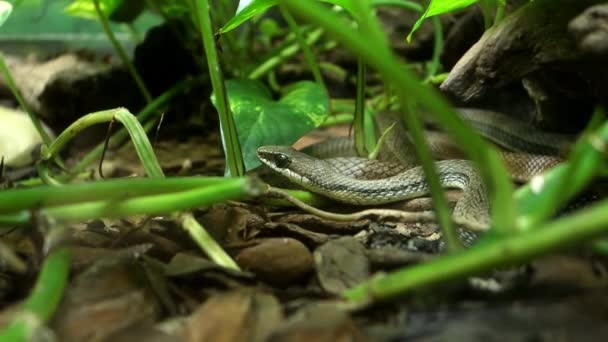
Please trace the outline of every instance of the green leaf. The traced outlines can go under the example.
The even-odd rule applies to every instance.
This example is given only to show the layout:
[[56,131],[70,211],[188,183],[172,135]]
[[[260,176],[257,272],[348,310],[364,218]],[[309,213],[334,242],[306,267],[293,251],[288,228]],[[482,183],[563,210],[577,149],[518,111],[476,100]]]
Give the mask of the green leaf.
[[6,20],[7,20],[10,15],[12,11],[12,4],[6,1],[0,1],[0,26],[2,26]]
[[[244,8],[226,23],[219,31],[220,34],[228,32],[232,30],[251,18],[264,12],[269,8],[278,4],[280,0],[253,0],[249,5]],[[359,0],[317,0],[340,6],[352,14],[355,8],[352,4],[352,1],[361,1]],[[314,1],[312,0],[301,0],[304,1]]]
[[[118,0],[99,0],[100,8],[105,17],[114,22],[127,23],[133,22],[143,11],[146,5],[145,1],[141,0],[136,1]],[[70,5],[65,8],[65,12],[73,16],[96,20],[97,19],[97,13],[95,9],[94,0],[75,0]]]
[[244,22],[257,15],[262,13],[274,5],[278,4],[279,0],[254,0],[247,6],[240,11],[219,30],[219,33],[224,33],[228,32],[242,24]]
[[234,117],[243,153],[245,164],[247,170],[254,168],[260,164],[256,154],[257,147],[268,145],[291,145],[306,133],[322,124],[328,115],[329,107],[329,99],[321,87],[315,83],[308,81],[298,82],[287,87],[282,97],[277,102],[272,98],[272,94],[261,82],[243,79],[226,80],[226,86],[231,111]]
[[133,145],[148,177],[153,178],[164,178],[164,174],[154,152],[154,150],[148,138],[145,130],[135,115],[134,115],[127,110],[121,109],[116,110],[115,118],[122,123],[129,134]]
[[469,6],[478,2],[480,0],[431,0],[429,6],[424,13],[415,23],[407,37],[407,41],[410,42],[413,34],[421,25],[423,21],[427,18],[437,15],[446,13],[451,12],[465,8]]
[[[97,19],[97,13],[94,5],[93,0],[74,0],[70,5],[65,8],[65,12],[71,15],[88,19]],[[102,12],[106,17],[110,17],[110,16],[118,7],[122,5],[123,0],[99,0],[100,7]]]

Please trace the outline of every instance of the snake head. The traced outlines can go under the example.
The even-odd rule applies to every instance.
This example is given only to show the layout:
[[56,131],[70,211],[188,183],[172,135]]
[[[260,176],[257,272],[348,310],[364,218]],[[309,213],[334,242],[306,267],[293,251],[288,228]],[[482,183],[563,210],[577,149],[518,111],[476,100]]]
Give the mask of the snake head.
[[276,171],[281,172],[286,169],[291,165],[292,159],[292,155],[299,152],[290,147],[282,146],[263,146],[258,148],[257,153],[258,158],[265,164],[271,168]]
[[316,159],[309,156],[290,147],[284,146],[262,146],[257,149],[257,156],[261,161],[273,170],[285,176],[293,181],[301,181],[303,177],[302,176],[315,169],[314,167],[319,161]]
[[318,166],[324,162],[287,146],[263,146],[257,149],[258,158],[269,167],[276,172],[282,175],[294,183],[304,186],[304,184],[318,182],[317,178],[323,176],[323,172],[318,172],[319,168]]
[[273,169],[278,171],[282,169],[286,169],[291,163],[290,153],[298,152],[291,148],[282,146],[264,146],[257,149],[257,154],[259,159],[264,163]]

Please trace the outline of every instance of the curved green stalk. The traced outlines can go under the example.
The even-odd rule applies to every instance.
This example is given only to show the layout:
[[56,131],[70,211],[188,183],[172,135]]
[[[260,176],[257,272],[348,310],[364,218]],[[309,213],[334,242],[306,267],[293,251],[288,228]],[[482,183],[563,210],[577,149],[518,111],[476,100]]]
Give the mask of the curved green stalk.
[[163,177],[163,172],[157,160],[151,145],[142,126],[136,118],[126,108],[117,108],[88,114],[78,119],[62,132],[53,143],[41,151],[41,162],[47,162],[57,156],[62,148],[81,131],[90,126],[101,123],[116,120],[122,123],[129,134],[139,158],[141,161],[147,174],[151,177]]
[[496,25],[503,19],[505,10],[506,2],[506,0],[500,0],[498,1],[497,2],[497,6],[495,15],[494,20],[494,25]]
[[145,100],[148,103],[152,101],[152,97],[140,76],[134,66],[131,62],[124,49],[120,44],[113,33],[109,26],[108,21],[101,9],[99,4],[99,0],[93,0],[94,6],[103,29],[105,33],[113,45],[120,57],[122,62],[127,68],[131,76],[134,80],[136,82],[137,86]]
[[135,116],[126,110],[119,110],[115,116],[116,120],[123,124],[125,128],[131,137],[131,141],[148,177],[164,178],[164,174],[144,129]]
[[233,178],[244,175],[244,164],[242,156],[241,148],[235,123],[231,113],[229,105],[222,73],[215,44],[210,18],[209,4],[207,0],[194,0],[194,14],[200,30],[201,37],[205,52],[210,76],[214,94],[216,99],[215,103],[219,114],[223,145],[225,151],[227,168]]
[[50,168],[50,163],[46,162],[38,162],[37,164],[36,162],[36,167],[39,178],[43,184],[48,185],[54,186],[58,186],[62,185],[61,181],[52,175],[51,166]]
[[[450,209],[446,200],[444,194],[430,149],[428,142],[425,138],[422,124],[416,113],[414,112],[415,106],[408,106],[407,103],[403,103],[404,113],[404,118],[407,123],[412,140],[415,147],[417,158],[422,167],[428,182],[433,204],[439,225],[442,231],[442,234],[449,252],[453,252],[462,249],[463,246],[452,221]],[[408,97],[404,94],[398,94],[402,100]]]
[[118,109],[112,109],[108,110],[105,110],[88,114],[75,121],[66,128],[47,148],[43,148],[41,152],[41,160],[48,160],[57,155],[59,155],[60,150],[80,132],[86,128],[97,124],[109,122],[113,120],[114,116]]
[[66,246],[50,252],[43,264],[34,288],[28,298],[23,305],[21,313],[16,316],[12,323],[0,333],[0,341],[31,341],[40,329],[45,329],[44,325],[51,317],[60,303],[68,278],[71,256],[71,251]]

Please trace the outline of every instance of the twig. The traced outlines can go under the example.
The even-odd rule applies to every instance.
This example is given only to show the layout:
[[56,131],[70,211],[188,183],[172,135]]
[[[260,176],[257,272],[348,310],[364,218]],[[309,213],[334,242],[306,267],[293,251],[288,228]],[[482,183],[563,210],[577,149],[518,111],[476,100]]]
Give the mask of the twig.
[[290,195],[283,190],[269,186],[266,195],[271,197],[278,198],[288,201],[301,209],[314,215],[316,215],[322,218],[335,221],[356,221],[371,216],[376,216],[380,218],[395,218],[405,222],[436,222],[435,214],[431,211],[411,212],[389,209],[370,209],[348,214],[342,214],[325,211],[311,206]]

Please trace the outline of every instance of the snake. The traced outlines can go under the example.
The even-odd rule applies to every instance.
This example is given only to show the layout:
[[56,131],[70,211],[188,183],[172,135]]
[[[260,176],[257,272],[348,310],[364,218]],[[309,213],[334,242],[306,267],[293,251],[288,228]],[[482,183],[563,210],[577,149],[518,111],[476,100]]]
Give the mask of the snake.
[[[386,111],[375,116],[375,131],[382,132],[391,125],[377,159],[356,157],[353,141],[348,137],[331,139],[308,147],[300,151],[288,146],[262,146],[257,149],[257,155],[261,162],[277,173],[305,189],[342,203],[367,206],[383,204],[428,196],[430,188],[423,169],[417,162],[413,144],[397,112]],[[470,108],[458,108],[457,113],[464,122],[488,140],[500,147],[500,155],[515,181],[524,182],[561,162],[560,151],[564,151],[564,144],[572,141],[574,137],[568,134],[540,131],[531,125],[517,121],[499,112]],[[485,186],[478,169],[472,161],[464,159],[464,153],[451,141],[432,133],[426,138],[436,159],[435,166],[442,188],[462,190],[462,196],[457,200],[452,213],[453,220],[461,227],[477,232],[489,229],[490,225],[489,203]]]

